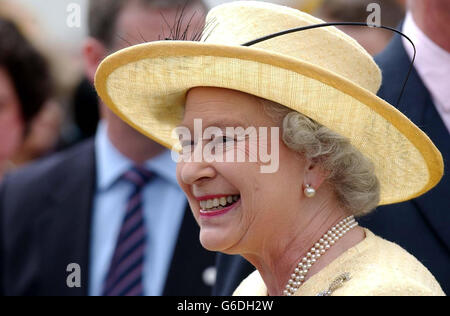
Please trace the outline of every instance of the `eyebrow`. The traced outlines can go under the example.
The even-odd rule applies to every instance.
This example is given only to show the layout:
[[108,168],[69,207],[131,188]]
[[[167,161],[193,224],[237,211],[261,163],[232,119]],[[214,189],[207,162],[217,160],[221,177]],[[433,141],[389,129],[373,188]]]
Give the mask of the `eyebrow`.
[[[205,125],[206,124],[202,124],[202,128],[205,129],[209,127],[217,127],[224,130],[228,127],[241,127],[245,128],[245,129],[249,127],[249,124],[241,122],[242,121],[229,121],[223,120],[219,122],[212,122]],[[177,126],[180,127],[188,127],[190,130],[191,128],[185,125],[181,124]]]
[[221,122],[216,122],[209,124],[205,125],[204,128],[210,127],[212,126],[224,129],[228,127],[242,127],[247,128],[248,126],[248,124],[244,124],[243,122],[237,121],[219,121]]

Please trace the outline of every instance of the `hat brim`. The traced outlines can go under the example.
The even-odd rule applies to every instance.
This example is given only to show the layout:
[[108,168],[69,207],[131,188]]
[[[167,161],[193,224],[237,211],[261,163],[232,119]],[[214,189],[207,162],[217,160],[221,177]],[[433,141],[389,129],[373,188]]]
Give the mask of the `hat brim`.
[[255,48],[182,41],[162,41],[137,45],[120,51],[106,58],[97,69],[95,84],[99,96],[111,110],[138,131],[170,149],[176,148],[178,140],[171,135],[182,119],[186,94],[192,87],[219,87],[241,91],[282,104],[311,118],[334,131],[350,139],[351,143],[374,163],[381,186],[381,205],[404,201],[419,196],[436,185],[443,175],[443,162],[441,154],[427,136],[399,111],[376,95],[344,78],[315,65],[297,59]]

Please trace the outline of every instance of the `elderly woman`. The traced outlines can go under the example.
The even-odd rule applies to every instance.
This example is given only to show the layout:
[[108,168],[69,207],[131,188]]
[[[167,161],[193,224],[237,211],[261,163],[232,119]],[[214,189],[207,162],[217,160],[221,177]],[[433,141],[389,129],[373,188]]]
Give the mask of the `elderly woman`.
[[[426,268],[399,246],[382,239],[357,224],[354,217],[368,213],[378,205],[403,201],[422,194],[432,188],[442,176],[443,167],[441,155],[424,133],[393,107],[375,96],[381,81],[380,71],[370,56],[352,39],[334,28],[320,28],[275,37],[253,45],[243,44],[266,35],[301,26],[319,24],[323,22],[297,10],[261,2],[234,2],[217,7],[210,12],[202,42],[165,41],[134,46],[112,55],[104,61],[97,73],[96,87],[105,103],[130,124],[148,136],[169,147],[177,147],[174,129],[179,126],[182,151],[177,170],[178,180],[188,199],[194,215],[200,226],[200,241],[205,248],[230,254],[240,254],[257,268],[236,290],[237,295],[443,295],[440,286]],[[264,154],[270,149],[278,167],[269,172],[261,172],[268,162]],[[236,153],[248,159],[235,161]],[[228,134],[230,128],[241,133]]]

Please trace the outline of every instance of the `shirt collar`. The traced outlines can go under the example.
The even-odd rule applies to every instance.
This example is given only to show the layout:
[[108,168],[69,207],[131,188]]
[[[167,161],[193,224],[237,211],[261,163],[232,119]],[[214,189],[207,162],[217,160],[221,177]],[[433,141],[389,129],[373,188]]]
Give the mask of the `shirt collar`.
[[[417,54],[415,62],[415,67],[422,79],[425,85],[430,92],[435,102],[436,103],[448,112],[450,111],[450,91],[447,86],[450,70],[450,53],[445,50],[431,40],[418,26],[415,22],[411,13],[412,12],[408,12],[403,26],[403,31],[413,42],[416,46]],[[411,60],[414,52],[411,45],[407,40],[403,38],[403,44]]]
[[[99,123],[95,139],[96,160],[97,180],[97,189],[102,190],[106,190],[112,186],[123,174],[133,166],[133,162],[121,153],[111,142],[107,134],[107,123],[103,121]],[[172,160],[170,151],[166,150],[164,152],[153,158],[145,162],[145,166],[157,176],[165,180],[169,183],[177,187],[178,187],[176,176],[176,163]]]
[[176,163],[173,161],[170,150],[164,150],[164,152],[146,162],[145,165],[147,169],[158,175],[160,177],[172,184],[178,188],[178,184],[176,174]]

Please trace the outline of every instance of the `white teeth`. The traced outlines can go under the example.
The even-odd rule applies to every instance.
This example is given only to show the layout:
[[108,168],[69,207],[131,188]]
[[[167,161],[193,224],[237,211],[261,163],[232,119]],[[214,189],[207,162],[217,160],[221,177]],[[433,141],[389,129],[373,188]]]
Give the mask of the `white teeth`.
[[239,195],[229,195],[231,196],[217,198],[205,200],[200,201],[200,208],[204,210],[209,209],[216,208],[220,206],[223,207],[234,202],[238,201],[240,197]]

